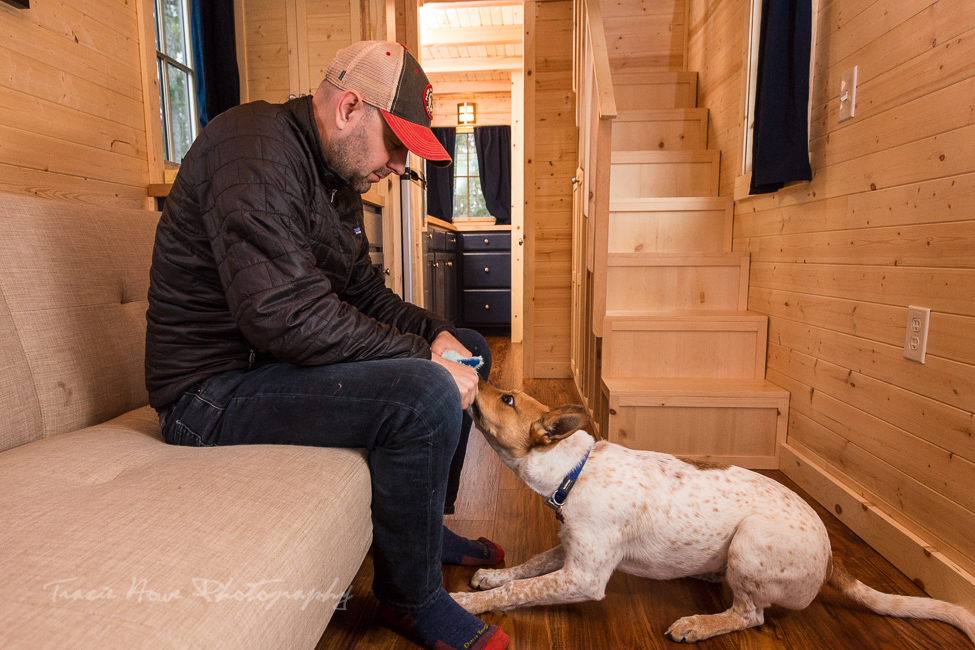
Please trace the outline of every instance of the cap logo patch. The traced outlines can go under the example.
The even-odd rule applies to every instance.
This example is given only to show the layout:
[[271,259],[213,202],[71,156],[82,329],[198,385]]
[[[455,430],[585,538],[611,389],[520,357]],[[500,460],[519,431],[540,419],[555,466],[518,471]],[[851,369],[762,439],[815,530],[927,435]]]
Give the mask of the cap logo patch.
[[341,81],[343,79],[347,72],[347,70],[343,70],[340,74],[338,78]]
[[428,116],[432,121],[433,117],[433,95],[432,84],[427,84],[424,90],[424,107],[426,112]]

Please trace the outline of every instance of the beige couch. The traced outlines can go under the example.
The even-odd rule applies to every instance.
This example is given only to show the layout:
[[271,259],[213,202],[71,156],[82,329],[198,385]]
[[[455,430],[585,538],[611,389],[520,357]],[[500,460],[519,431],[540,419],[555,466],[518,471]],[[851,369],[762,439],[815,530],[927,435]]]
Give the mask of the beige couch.
[[361,451],[277,446],[182,448],[163,443],[155,412],[147,406],[143,367],[146,300],[151,252],[158,213],[100,207],[0,194],[0,547],[0,648],[313,648],[364,558],[371,540],[369,474]]

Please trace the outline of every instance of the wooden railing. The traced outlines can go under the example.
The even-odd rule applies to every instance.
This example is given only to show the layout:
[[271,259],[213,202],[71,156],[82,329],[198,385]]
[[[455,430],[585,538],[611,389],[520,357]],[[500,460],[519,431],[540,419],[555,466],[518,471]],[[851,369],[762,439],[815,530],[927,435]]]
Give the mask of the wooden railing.
[[605,269],[605,258],[608,247],[609,189],[613,122],[617,113],[606,40],[599,0],[576,0],[574,7],[573,87],[576,92],[576,122],[579,129],[579,161],[573,188],[572,322],[571,365],[576,384],[591,413],[598,409],[599,375],[598,369],[599,343],[602,327],[601,317],[593,323],[593,313],[602,314],[605,310],[605,293],[593,279],[594,272],[600,265]]

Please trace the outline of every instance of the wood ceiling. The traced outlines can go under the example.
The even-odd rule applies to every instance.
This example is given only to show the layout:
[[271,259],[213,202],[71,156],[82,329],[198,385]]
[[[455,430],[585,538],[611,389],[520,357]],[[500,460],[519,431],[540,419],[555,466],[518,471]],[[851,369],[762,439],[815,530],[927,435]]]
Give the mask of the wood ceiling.
[[510,4],[477,2],[458,3],[450,2],[427,2],[420,9],[419,21],[420,25],[421,62],[438,95],[465,92],[510,92],[511,70],[522,70],[523,3]]

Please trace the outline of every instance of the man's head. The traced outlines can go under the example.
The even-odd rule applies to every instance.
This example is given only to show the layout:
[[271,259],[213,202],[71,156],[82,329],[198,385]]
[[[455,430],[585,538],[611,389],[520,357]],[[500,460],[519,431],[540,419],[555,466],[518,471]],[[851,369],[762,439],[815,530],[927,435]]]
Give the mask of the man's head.
[[314,97],[315,114],[326,155],[334,168],[349,180],[358,191],[366,192],[372,184],[392,172],[404,173],[408,149],[438,166],[450,165],[450,157],[430,131],[432,115],[432,87],[414,57],[400,44],[388,42],[362,41],[340,50],[329,65],[325,78]]

